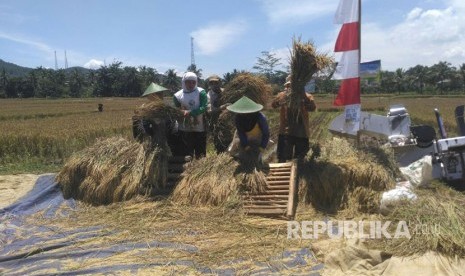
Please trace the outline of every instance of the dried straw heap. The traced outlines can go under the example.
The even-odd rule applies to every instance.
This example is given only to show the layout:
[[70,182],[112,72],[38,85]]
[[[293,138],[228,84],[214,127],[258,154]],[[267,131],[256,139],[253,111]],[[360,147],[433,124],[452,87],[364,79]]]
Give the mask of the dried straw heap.
[[[262,168],[259,164],[252,162],[250,158],[245,158],[240,162],[225,152],[221,154],[214,155],[192,161],[184,171],[182,179],[172,194],[172,199],[177,202],[184,204],[203,206],[207,205],[220,206],[236,206],[241,204],[241,195],[247,193],[252,194],[256,194],[264,191],[266,184],[265,176],[266,168]],[[248,163],[243,161],[249,160]]]
[[[266,107],[272,94],[272,90],[270,86],[263,77],[249,73],[242,73],[237,76],[225,86],[224,90],[221,95],[220,100],[221,104],[233,103],[240,99],[242,96],[246,96],[255,102],[260,104]],[[218,138],[218,142],[225,146],[229,145],[232,141],[235,127],[234,124],[234,114],[226,110],[224,110],[219,116],[218,118],[214,118],[211,123],[213,126],[212,131],[212,135]]]
[[[380,242],[379,240],[374,241],[369,245],[391,254],[402,256],[407,256],[415,254],[422,254],[430,251],[434,251],[452,257],[465,257],[465,211],[463,207],[465,203],[465,199],[464,194],[447,187],[442,183],[434,183],[430,189],[426,190],[418,189],[414,192],[418,195],[418,199],[414,201],[407,201],[400,204],[385,219],[394,222],[403,221],[407,222],[411,238],[391,239],[386,239]],[[392,229],[387,230],[391,233],[394,233],[397,223],[392,223]]]
[[393,153],[387,149],[379,150],[357,150],[344,139],[332,138],[334,139],[322,146],[321,155],[314,159],[303,162],[299,167],[301,186],[300,184],[299,197],[305,203],[310,203],[319,209],[334,213],[342,210],[354,214],[360,212],[378,213],[381,193],[394,187],[396,174],[398,170],[395,163]]
[[166,142],[166,136],[164,131],[165,119],[177,116],[177,111],[158,101],[141,106],[136,112],[138,118],[150,121],[154,128],[154,135],[150,137],[145,137],[143,143],[132,141],[119,137],[98,140],[94,145],[72,155],[59,173],[56,178],[62,189],[65,198],[76,198],[95,205],[106,204],[127,200],[139,195],[154,195],[164,188],[166,182],[167,168],[167,160],[169,152]]
[[260,76],[249,73],[241,73],[226,85],[222,94],[220,100],[222,104],[233,103],[240,99],[242,96],[246,96],[255,102],[266,106],[270,97],[271,97],[272,91],[271,86],[267,83],[266,79]]

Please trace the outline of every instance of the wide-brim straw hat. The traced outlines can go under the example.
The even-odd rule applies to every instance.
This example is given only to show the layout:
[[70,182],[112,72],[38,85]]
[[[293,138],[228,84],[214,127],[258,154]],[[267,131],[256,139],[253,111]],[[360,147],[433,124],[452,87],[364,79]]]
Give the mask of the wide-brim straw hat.
[[212,76],[211,74],[208,78],[208,80],[209,82],[214,81],[219,81],[217,82],[221,81],[221,79],[218,75],[214,74]]
[[141,97],[144,97],[154,93],[160,93],[165,91],[169,91],[170,90],[164,87],[159,85],[152,82],[145,91]]
[[285,81],[284,86],[292,84],[291,83],[291,75],[288,75],[286,78],[286,83]]
[[247,114],[248,113],[254,113],[262,110],[263,109],[263,105],[255,103],[254,101],[249,98],[245,96],[244,96],[231,105],[227,107],[228,110],[235,113]]

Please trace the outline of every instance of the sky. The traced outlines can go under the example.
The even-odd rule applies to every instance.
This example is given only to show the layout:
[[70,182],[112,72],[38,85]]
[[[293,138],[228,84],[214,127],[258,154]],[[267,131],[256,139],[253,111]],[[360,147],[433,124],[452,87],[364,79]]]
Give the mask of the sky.
[[[54,69],[56,51],[58,67],[65,68],[65,50],[69,67],[80,66],[95,69],[104,64],[120,61],[125,66],[147,66],[155,68],[159,73],[164,73],[169,69],[174,69],[181,74],[191,63],[191,37],[193,37],[195,63],[205,77],[211,74],[222,75],[235,69],[251,71],[263,51],[268,51],[281,59],[282,66],[288,66],[290,49],[294,37],[299,37],[304,41],[312,41],[319,51],[339,59],[333,52],[334,44],[341,25],[334,24],[333,19],[339,0],[240,0],[230,1],[196,0],[33,0],[0,0],[0,59],[27,67],[35,68],[41,66]],[[465,62],[465,0],[362,0],[362,61],[381,60],[383,70],[407,69],[419,64],[429,66],[444,60],[457,67]]]

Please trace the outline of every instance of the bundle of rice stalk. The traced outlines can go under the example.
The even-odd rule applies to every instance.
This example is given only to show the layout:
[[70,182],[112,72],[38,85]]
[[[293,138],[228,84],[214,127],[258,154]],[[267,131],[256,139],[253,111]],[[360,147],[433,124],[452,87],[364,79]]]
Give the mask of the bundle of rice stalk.
[[143,104],[136,109],[134,117],[136,119],[164,119],[175,120],[179,118],[182,118],[182,114],[180,110],[171,106],[167,105],[161,100],[154,100]]
[[241,200],[240,196],[245,193],[254,194],[264,191],[266,185],[264,172],[258,167],[248,164],[241,163],[226,153],[208,156],[204,158],[193,160],[187,167],[182,175],[182,179],[175,189],[172,195],[173,200],[180,203],[200,206],[209,205],[217,206],[224,205],[230,205],[234,203],[240,204]]
[[302,42],[300,38],[293,38],[293,45],[291,53],[291,87],[290,108],[299,109],[305,93],[305,86],[311,79],[315,73],[323,69],[331,64],[332,59],[325,54],[318,53],[312,42]]
[[142,143],[127,140],[121,137],[113,137],[113,138],[98,140],[94,145],[72,155],[55,178],[61,187],[65,198],[75,198],[94,205],[99,205],[128,200],[138,195],[149,195],[154,194],[163,187],[166,181],[167,163],[166,150],[159,147],[152,147],[149,141]]
[[132,118],[133,137],[140,142],[151,139],[152,145],[166,146],[166,134],[171,133],[176,121],[183,117],[182,112],[178,109],[167,105],[161,100],[153,100],[143,104],[133,111],[135,114]]
[[234,120],[235,115],[227,110],[223,110],[219,115],[216,121],[212,121],[212,136],[214,137],[214,141],[217,145],[214,147],[222,147],[227,149],[233,140],[235,127]]
[[225,86],[224,91],[222,92],[220,100],[222,104],[233,103],[240,99],[242,96],[246,96],[255,102],[260,104],[266,107],[269,99],[272,93],[271,86],[267,83],[265,78],[249,73],[242,73],[237,76]]
[[395,183],[395,176],[386,168],[376,160],[374,155],[370,155],[356,149],[345,140],[336,138],[322,146],[321,155],[314,160],[304,162],[299,169],[301,182],[302,184],[299,191],[301,201],[312,204],[319,209],[323,209],[329,212],[337,212],[341,210],[347,210],[351,212],[374,212],[378,211],[380,197],[382,192],[394,187]]

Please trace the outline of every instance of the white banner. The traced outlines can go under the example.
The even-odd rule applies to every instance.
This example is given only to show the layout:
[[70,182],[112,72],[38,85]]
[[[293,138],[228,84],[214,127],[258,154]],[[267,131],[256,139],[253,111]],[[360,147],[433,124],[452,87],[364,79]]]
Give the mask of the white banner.
[[346,105],[344,115],[345,113],[345,124],[344,128],[346,132],[351,133],[358,133],[356,132],[360,129],[361,111],[361,105],[359,104],[355,104],[351,105]]

